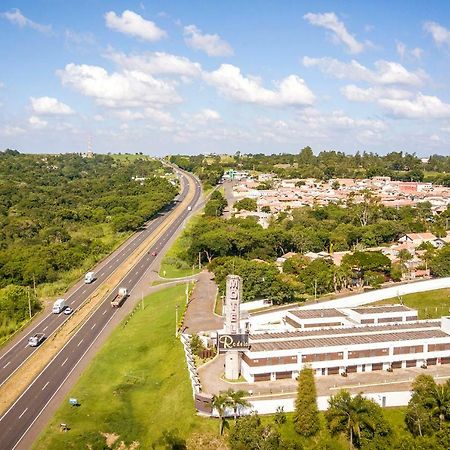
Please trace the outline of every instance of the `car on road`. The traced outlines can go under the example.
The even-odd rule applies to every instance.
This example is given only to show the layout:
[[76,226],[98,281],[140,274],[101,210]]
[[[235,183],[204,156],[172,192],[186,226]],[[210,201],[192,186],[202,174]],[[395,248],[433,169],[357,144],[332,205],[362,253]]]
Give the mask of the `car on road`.
[[29,337],[28,341],[28,345],[32,347],[36,347],[40,345],[45,339],[45,334],[43,333],[35,333],[34,335]]
[[68,315],[72,314],[73,310],[72,308],[68,307],[66,307],[65,311],[64,309],[64,314],[67,315]]
[[157,256],[157,252],[155,251],[154,250],[151,254],[151,256]]

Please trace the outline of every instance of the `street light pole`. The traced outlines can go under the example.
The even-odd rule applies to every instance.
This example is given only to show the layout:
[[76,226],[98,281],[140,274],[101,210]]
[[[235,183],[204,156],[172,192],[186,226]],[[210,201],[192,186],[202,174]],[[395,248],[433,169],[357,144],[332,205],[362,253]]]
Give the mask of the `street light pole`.
[[176,305],[176,319],[175,334],[176,339],[178,336],[178,315],[179,305]]

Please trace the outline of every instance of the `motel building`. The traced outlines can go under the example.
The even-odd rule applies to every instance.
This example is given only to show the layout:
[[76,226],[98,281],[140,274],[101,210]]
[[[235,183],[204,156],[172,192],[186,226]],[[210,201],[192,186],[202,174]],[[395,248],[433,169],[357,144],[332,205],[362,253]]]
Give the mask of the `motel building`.
[[433,365],[450,364],[450,317],[443,317],[439,320],[417,320],[417,311],[402,305],[382,305],[384,306],[307,310],[296,309],[285,311],[280,328],[262,330],[252,329],[252,318],[248,318],[244,326],[248,331],[248,346],[240,355],[240,373],[248,382],[271,381],[282,379],[296,378],[303,367],[307,366],[312,368],[317,376],[378,371],[388,371],[411,367],[425,367]]

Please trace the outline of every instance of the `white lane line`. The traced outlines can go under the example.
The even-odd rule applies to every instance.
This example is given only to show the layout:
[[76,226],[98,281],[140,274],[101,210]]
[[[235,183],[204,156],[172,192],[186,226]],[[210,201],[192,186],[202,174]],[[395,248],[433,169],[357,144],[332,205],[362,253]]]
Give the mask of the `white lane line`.
[[92,331],[96,325],[95,323],[91,328]]
[[112,268],[114,266],[112,264],[108,266],[108,268]]
[[100,273],[99,277],[100,275],[100,277],[104,275],[104,272],[101,272],[103,273]]
[[28,407],[26,408],[25,409],[20,415],[18,418],[20,419],[26,412],[28,409]]
[[42,390],[43,390],[49,385],[49,381],[43,386]]
[[66,363],[68,359],[67,357],[61,365],[61,367],[64,366],[65,362]]
[[28,348],[29,346],[27,343],[24,348]]
[[84,294],[86,291],[86,289],[85,289],[80,293]]
[[5,365],[3,367],[4,369],[12,362],[10,361]]
[[80,339],[82,340],[77,344],[77,347],[80,346],[84,339]]
[[47,326],[42,330],[44,331],[49,327]]
[[107,310],[106,310],[101,314],[104,315],[107,313]]

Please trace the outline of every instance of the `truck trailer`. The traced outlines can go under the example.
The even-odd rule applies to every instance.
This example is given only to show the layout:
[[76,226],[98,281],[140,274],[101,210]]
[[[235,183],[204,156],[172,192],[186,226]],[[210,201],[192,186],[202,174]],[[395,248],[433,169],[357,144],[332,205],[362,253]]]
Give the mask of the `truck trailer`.
[[113,299],[111,301],[111,306],[114,307],[120,307],[128,295],[128,293],[127,288],[122,287],[120,288],[119,288],[117,293]]
[[66,307],[67,306],[64,299],[62,298],[55,300],[52,310],[52,311],[54,314],[58,314],[62,312]]

